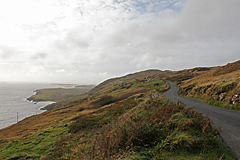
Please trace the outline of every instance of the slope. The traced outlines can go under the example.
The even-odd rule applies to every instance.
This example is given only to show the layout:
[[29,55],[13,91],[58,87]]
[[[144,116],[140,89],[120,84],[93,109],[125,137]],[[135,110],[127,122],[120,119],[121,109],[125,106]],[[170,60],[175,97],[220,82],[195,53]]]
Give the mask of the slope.
[[[218,131],[213,128],[211,120],[205,117],[200,113],[189,109],[185,109],[183,104],[170,101],[161,95],[162,92],[167,90],[169,86],[164,79],[182,77],[190,71],[177,72],[153,70],[149,70],[104,81],[87,93],[79,96],[76,101],[76,96],[73,101],[59,102],[57,106],[52,106],[50,111],[45,112],[39,115],[31,116],[16,124],[4,129],[0,130],[0,159],[125,159],[165,159],[170,157],[170,159],[218,159],[222,158],[231,159],[237,159],[218,136]],[[205,70],[187,77],[192,78],[205,73]]]
[[224,66],[216,67],[214,67],[209,70],[203,74],[202,74],[190,79],[182,81],[179,84],[180,89],[179,93],[182,95],[195,98],[199,98],[199,99],[203,100],[209,104],[218,106],[238,111],[240,110],[239,98],[240,92],[240,61],[236,61],[238,62],[231,63]]

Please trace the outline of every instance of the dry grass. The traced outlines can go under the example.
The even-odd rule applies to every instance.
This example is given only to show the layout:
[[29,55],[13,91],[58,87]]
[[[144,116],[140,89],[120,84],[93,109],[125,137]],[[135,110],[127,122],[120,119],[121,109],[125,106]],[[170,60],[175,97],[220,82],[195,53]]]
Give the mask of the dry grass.
[[[239,111],[240,107],[239,100],[233,105],[232,97],[235,95],[240,95],[240,61],[237,61],[237,62],[229,64],[225,66],[212,68],[212,69],[205,73],[196,77],[183,81],[180,84],[180,91],[179,93],[186,96],[197,98],[199,98],[210,104],[211,104]],[[224,97],[220,97],[223,95],[224,93]]]
[[[79,111],[78,113],[79,106],[77,105],[69,108],[55,109],[57,110],[48,111],[38,115],[36,115],[26,118],[18,123],[3,129],[0,132],[0,139],[12,139],[21,138],[29,134],[35,133],[51,126],[57,125],[61,122],[62,124],[65,120],[66,124],[69,123],[67,120],[72,117],[72,116],[80,113]],[[84,103],[80,105],[82,106],[80,107],[88,107],[88,103]],[[92,111],[86,110],[85,113],[87,112],[91,112]]]

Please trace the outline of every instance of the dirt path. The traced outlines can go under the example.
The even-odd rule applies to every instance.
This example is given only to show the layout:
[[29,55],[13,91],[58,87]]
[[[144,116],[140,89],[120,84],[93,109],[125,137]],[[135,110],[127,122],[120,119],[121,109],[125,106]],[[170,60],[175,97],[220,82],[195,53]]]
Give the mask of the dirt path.
[[203,113],[203,115],[207,116],[214,122],[214,126],[217,128],[221,128],[225,129],[221,132],[221,135],[223,139],[227,144],[236,154],[240,159],[240,112],[238,112],[226,109],[213,106],[206,104],[199,100],[188,98],[182,97],[178,95],[177,94],[177,93],[179,89],[173,82],[168,81],[170,86],[169,90],[163,93],[166,97],[176,102],[177,102],[178,99],[189,107],[192,107],[197,110]]

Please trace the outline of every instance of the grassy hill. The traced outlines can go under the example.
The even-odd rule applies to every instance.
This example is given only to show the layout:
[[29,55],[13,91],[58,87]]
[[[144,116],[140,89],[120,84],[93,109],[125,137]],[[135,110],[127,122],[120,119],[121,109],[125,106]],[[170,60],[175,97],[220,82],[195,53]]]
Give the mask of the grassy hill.
[[[164,79],[171,79],[180,85],[183,94],[189,83],[193,84],[197,81],[197,77],[200,77],[211,72],[217,68],[197,68],[176,72],[169,71],[149,70],[107,80],[103,82],[88,92],[73,98],[68,99],[63,102],[59,102],[49,107],[50,110],[39,115],[31,116],[16,124],[1,130],[0,131],[0,159],[237,159],[230,150],[222,141],[218,135],[219,131],[213,128],[211,120],[200,113],[191,109],[186,109],[181,102],[175,103],[160,95],[169,88],[168,83]],[[221,72],[220,77],[230,73],[233,78],[237,69],[233,72]]]
[[[186,96],[200,99],[204,101],[209,104],[222,107],[233,110],[240,111],[240,105],[239,101],[240,91],[240,61],[236,61],[238,62],[231,63],[224,66],[209,68],[209,70],[195,77],[179,82],[180,92],[178,92],[182,95]],[[195,72],[197,73],[199,72],[196,68]]]
[[55,88],[41,89],[35,90],[36,94],[28,98],[27,99],[27,100],[36,102],[43,101],[52,101],[56,102],[65,101],[69,99],[74,99],[72,98],[77,97],[81,95],[94,87],[93,85],[84,85],[86,86],[79,88],[81,87],[69,88]]

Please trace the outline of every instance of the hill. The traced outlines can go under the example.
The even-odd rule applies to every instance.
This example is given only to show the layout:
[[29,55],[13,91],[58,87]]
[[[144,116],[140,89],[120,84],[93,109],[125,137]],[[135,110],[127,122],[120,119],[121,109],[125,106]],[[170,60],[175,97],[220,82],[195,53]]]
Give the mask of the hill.
[[[48,106],[49,111],[43,113],[39,115],[31,116],[16,124],[1,130],[0,131],[0,159],[237,159],[226,145],[222,141],[218,135],[219,131],[213,128],[212,121],[198,112],[191,109],[186,109],[181,102],[175,103],[165,98],[161,93],[167,90],[169,87],[165,80],[170,79],[180,85],[183,92],[188,85],[196,82],[201,78],[197,78],[214,72],[218,67],[210,68],[197,68],[180,71],[169,71],[149,70],[131,74],[122,77],[112,78],[101,83],[86,93],[56,104]],[[234,77],[238,70],[231,72],[218,72],[219,76],[224,76],[230,74]]]
[[[190,79],[184,80],[178,83],[180,88],[180,94],[186,96],[200,99],[204,101],[209,104],[226,108],[238,111],[240,110],[239,98],[240,92],[240,61],[236,61],[238,62],[231,63],[224,66],[216,67],[209,68],[209,70],[197,76]],[[198,73],[198,70],[193,71],[197,73]],[[187,71],[191,73],[193,72]]]

